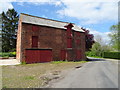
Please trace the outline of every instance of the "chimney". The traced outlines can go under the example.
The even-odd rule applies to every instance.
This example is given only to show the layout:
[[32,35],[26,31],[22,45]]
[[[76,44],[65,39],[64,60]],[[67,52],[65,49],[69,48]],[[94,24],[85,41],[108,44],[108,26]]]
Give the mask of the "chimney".
[[67,30],[71,30],[73,28],[71,27],[75,27],[71,24],[73,23],[69,23],[69,24],[63,27],[67,28]]

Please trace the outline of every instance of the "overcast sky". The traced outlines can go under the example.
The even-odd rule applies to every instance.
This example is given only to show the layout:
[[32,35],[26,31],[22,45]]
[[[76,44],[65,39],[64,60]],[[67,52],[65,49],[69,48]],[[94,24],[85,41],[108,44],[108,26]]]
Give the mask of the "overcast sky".
[[79,26],[82,27],[86,28],[90,30],[90,33],[94,34],[95,38],[98,34],[99,35],[103,38],[104,42],[108,42],[109,41],[109,37],[107,36],[110,32],[109,27],[110,29],[110,26],[118,23],[118,1],[120,0],[3,0],[1,1],[0,2],[0,14],[2,11],[6,11],[9,8],[13,8],[19,13],[24,13],[36,16],[52,19],[62,21],[74,23]]

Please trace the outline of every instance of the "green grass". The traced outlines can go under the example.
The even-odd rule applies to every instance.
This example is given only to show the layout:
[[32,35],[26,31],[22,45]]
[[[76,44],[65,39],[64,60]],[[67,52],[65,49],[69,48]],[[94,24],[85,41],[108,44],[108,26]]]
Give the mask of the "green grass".
[[71,61],[53,61],[50,63],[54,64],[67,63],[85,63],[89,61],[75,61],[77,62]]
[[3,86],[3,88],[7,88],[7,86]]
[[85,63],[89,61],[87,61],[78,61],[81,63]]
[[20,65],[26,65],[26,62],[24,61],[20,63],[22,64]]
[[[103,59],[111,59],[113,58],[107,58],[95,56],[87,56],[90,57]],[[114,60],[118,60],[120,59],[112,59]]]
[[50,63],[55,64],[64,63],[68,61],[53,61]]
[[98,56],[87,56],[90,57],[99,58],[103,58],[102,57]]
[[27,80],[34,80],[36,78],[33,76],[25,76],[24,79]]

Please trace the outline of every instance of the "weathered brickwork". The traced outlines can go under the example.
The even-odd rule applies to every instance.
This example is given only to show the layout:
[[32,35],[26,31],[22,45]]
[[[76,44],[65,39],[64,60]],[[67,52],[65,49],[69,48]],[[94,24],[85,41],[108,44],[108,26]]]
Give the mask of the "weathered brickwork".
[[32,36],[37,36],[39,37],[38,48],[52,48],[53,50],[52,49],[53,53],[53,60],[60,60],[60,51],[61,49],[65,49],[66,47],[66,31],[64,30],[59,30],[61,29],[47,27],[41,26],[36,26],[40,28],[36,31],[32,31],[32,26],[34,25],[30,24],[24,24],[26,23],[22,24],[22,46],[21,44],[22,52],[22,60],[25,60],[25,49],[30,48],[32,48]]
[[22,54],[21,49],[21,36],[22,38],[21,34],[22,30],[21,32],[22,25],[21,20],[20,18],[19,22],[17,35],[17,43],[16,50],[17,52],[16,57],[19,62],[21,59],[21,52]]
[[[17,41],[17,59],[21,61],[25,61],[26,57],[26,53],[25,50],[31,48],[32,48],[32,36],[38,36],[38,46],[37,48],[45,49],[45,48],[49,49],[50,47],[52,50],[52,51],[53,60],[61,60],[61,50],[65,50],[66,52],[66,60],[77,60],[77,58],[79,58],[77,55],[77,53],[81,55],[79,60],[85,60],[85,36],[84,32],[80,32],[72,30],[72,48],[67,48],[67,29],[65,30],[66,29],[55,28],[47,26],[36,25],[34,24],[22,23],[21,21],[19,22]],[[35,27],[36,29],[34,30],[33,28]],[[80,51],[80,53],[78,52]]]

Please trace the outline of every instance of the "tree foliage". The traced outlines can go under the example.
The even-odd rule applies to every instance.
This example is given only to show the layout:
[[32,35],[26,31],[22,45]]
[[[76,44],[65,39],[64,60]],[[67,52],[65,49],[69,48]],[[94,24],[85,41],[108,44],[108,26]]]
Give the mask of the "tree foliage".
[[16,36],[18,25],[18,17],[19,17],[17,12],[13,9],[8,9],[8,11],[6,12],[2,12],[2,51],[5,52],[11,51],[11,50],[16,48]]
[[92,47],[91,52],[92,52],[97,56],[101,56],[102,58],[102,54],[105,52],[109,52],[110,51],[110,47],[106,45],[102,46],[100,43],[96,42]]
[[91,34],[88,32],[90,31],[82,28],[85,32],[85,36],[86,46],[86,51],[88,51],[93,47],[91,46],[95,43],[93,34]]
[[110,28],[111,32],[111,34],[109,34],[109,35],[111,39],[111,44],[114,49],[118,51],[120,51],[120,24],[116,25],[112,25]]
[[111,49],[109,46],[105,45],[104,46],[99,43],[100,42],[95,42],[92,46],[91,51],[87,52],[87,55],[90,56],[95,56],[102,57],[104,52],[108,52],[112,50]]

